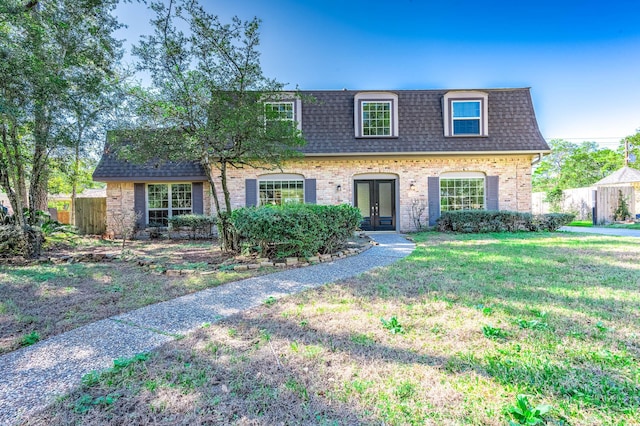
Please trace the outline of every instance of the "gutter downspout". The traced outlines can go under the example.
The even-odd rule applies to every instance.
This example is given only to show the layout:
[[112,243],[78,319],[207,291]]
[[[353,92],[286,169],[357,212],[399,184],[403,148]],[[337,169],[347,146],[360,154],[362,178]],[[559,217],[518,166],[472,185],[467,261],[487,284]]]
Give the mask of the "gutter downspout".
[[538,153],[537,156],[537,158],[533,160],[531,164],[532,166],[538,164],[542,159],[544,155],[543,153]]

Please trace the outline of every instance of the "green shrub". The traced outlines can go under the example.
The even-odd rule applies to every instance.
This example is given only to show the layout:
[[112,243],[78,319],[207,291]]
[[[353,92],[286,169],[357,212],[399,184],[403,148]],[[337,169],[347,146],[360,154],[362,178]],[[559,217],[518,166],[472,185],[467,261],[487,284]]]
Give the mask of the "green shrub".
[[535,231],[550,231],[552,232],[557,230],[561,227],[567,225],[572,222],[575,218],[575,214],[559,213],[549,213],[551,214],[536,215],[533,217],[533,221],[531,227],[530,225],[530,230]]
[[216,218],[212,216],[196,214],[186,214],[170,217],[168,221],[170,228],[175,229],[183,227],[188,228],[191,232],[190,234],[191,238],[195,238],[199,234],[203,234],[206,236],[210,236],[212,226],[216,224]]
[[305,204],[289,204],[282,206],[271,206],[242,208],[233,211],[231,218],[232,225],[246,244],[252,249],[260,251],[263,256],[269,257],[310,256],[319,253],[326,253],[334,251],[342,246],[361,222],[361,216],[359,210],[348,205],[328,206]]
[[491,232],[545,231],[554,231],[562,226],[571,222],[575,216],[571,214],[554,213],[534,216],[529,213],[506,211],[472,210],[444,211],[437,222],[437,229],[442,232],[482,233]]

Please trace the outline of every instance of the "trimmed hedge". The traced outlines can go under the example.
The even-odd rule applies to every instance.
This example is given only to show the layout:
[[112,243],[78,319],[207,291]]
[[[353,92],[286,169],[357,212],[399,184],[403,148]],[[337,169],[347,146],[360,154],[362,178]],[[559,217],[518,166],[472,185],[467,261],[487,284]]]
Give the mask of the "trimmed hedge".
[[442,232],[482,233],[493,232],[543,231],[554,231],[574,220],[575,215],[569,214],[556,213],[540,215],[534,215],[527,213],[508,211],[465,210],[443,212],[441,216],[436,223],[437,229]]
[[331,206],[307,204],[288,204],[283,206],[248,207],[234,210],[231,216],[231,223],[243,240],[243,245],[251,249],[260,251],[262,256],[280,258],[298,256],[302,257],[315,255],[319,253],[330,253],[342,247],[357,228],[362,220],[359,210],[348,205]]

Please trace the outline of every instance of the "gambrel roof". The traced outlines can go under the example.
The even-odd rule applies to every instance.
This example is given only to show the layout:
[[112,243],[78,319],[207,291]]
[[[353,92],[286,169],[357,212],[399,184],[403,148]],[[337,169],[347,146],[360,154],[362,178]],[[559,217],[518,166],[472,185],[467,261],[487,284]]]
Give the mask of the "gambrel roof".
[[[487,89],[473,91],[485,94],[488,106],[487,130],[484,136],[445,136],[444,101],[446,94],[462,91],[442,90],[407,90],[370,92],[345,90],[335,91],[300,91],[303,98],[301,116],[295,118],[301,122],[302,132],[307,144],[300,150],[307,156],[443,155],[506,154],[537,154],[549,152],[549,147],[539,132],[529,88],[512,89]],[[139,165],[120,160],[115,154],[106,150],[94,174],[94,179],[99,181],[166,180],[206,180],[206,173],[198,162],[186,162]],[[356,95],[365,93],[389,93],[397,100],[398,135],[393,137],[356,137],[354,120]]]

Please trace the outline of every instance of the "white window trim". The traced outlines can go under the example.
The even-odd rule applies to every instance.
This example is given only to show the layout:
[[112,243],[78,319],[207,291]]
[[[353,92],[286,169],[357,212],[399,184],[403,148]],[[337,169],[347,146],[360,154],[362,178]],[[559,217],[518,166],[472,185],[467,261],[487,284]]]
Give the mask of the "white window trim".
[[482,172],[444,172],[439,177],[439,195],[440,215],[442,212],[442,180],[447,179],[483,179],[483,209],[486,210],[487,208],[486,174]]
[[[168,210],[168,218],[173,217],[172,210],[173,210],[172,206],[171,185],[188,184],[191,188],[191,214],[193,214],[193,182],[149,182],[145,184],[145,201],[146,205],[145,212],[145,224],[149,225],[149,211],[157,211]],[[148,189],[149,185],[168,185],[168,205],[167,209],[163,208],[149,208],[149,193]],[[185,209],[179,209],[182,210],[187,210]]]
[[[363,92],[361,93],[357,93],[354,98],[354,120],[355,138],[393,138],[398,137],[399,133],[398,116],[398,95],[390,92]],[[362,103],[365,102],[371,102],[390,103],[390,135],[363,135],[363,118]]]
[[[445,93],[443,100],[443,109],[444,137],[488,137],[488,95],[486,92],[472,91],[456,91]],[[453,125],[453,102],[463,102],[465,101],[476,101],[480,102],[480,130],[479,134],[454,134]],[[465,118],[456,118],[457,121]],[[471,120],[476,118],[467,118]]]
[[257,205],[259,206],[263,205],[261,200],[260,193],[260,183],[263,182],[288,181],[302,181],[302,204],[306,203],[305,202],[305,185],[306,185],[304,176],[299,174],[272,174],[270,175],[264,175],[258,176],[257,181],[256,189]]
[[[283,97],[283,99],[277,100],[278,99],[273,99],[269,101],[265,101],[263,104],[266,106],[268,104],[278,104],[287,103],[293,105],[293,120],[296,124],[296,128],[300,131],[302,131],[302,99],[294,99]],[[265,124],[266,122],[266,116],[265,118]]]

